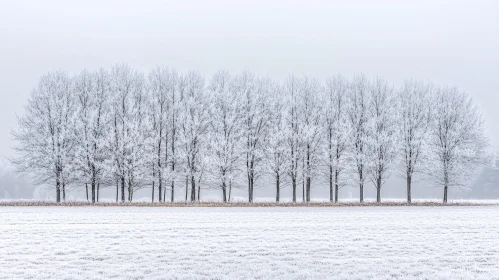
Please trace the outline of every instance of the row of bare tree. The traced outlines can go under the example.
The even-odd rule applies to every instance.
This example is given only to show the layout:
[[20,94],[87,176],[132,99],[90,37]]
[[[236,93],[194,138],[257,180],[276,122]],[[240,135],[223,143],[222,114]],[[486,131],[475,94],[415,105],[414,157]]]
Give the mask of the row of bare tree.
[[223,202],[230,201],[233,188],[247,188],[249,202],[253,202],[255,185],[274,185],[277,203],[283,188],[291,186],[293,203],[297,201],[297,188],[302,185],[303,201],[310,202],[312,185],[328,184],[331,202],[337,202],[340,189],[345,186],[358,186],[362,203],[365,183],[370,181],[377,190],[377,201],[381,202],[381,188],[392,173],[403,176],[407,183],[407,201],[411,202],[411,185],[415,175],[433,186],[444,187],[443,202],[447,201],[448,188],[469,186],[483,166],[490,164],[489,143],[484,128],[484,121],[479,109],[468,94],[452,87],[438,87],[431,84],[409,80],[397,89],[381,78],[370,80],[361,74],[350,80],[334,75],[322,82],[312,78],[291,76],[282,83],[246,72],[235,76],[226,71],[218,71],[207,84],[202,75],[196,71],[180,74],[171,69],[158,67],[145,76],[126,65],[118,65],[109,70],[85,71],[72,76],[64,72],[52,72],[42,76],[38,85],[33,90],[14,136],[17,154],[13,161],[20,171],[33,175],[40,184],[55,185],[57,203],[65,199],[68,188],[85,188],[88,200],[98,202],[100,188],[116,187],[116,201],[132,201],[135,189],[151,187],[151,200],[174,201],[176,189],[185,187],[185,200],[195,201],[201,198],[201,187],[220,189]]

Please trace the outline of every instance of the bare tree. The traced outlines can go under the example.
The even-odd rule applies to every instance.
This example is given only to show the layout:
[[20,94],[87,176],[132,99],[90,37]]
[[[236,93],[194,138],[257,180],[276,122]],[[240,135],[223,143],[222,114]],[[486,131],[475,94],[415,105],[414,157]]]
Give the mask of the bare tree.
[[333,192],[334,194],[334,202],[337,203],[339,194],[341,176],[344,172],[348,164],[345,154],[348,148],[348,142],[350,134],[350,130],[348,124],[347,112],[348,108],[348,82],[343,76],[334,76],[327,79],[323,98],[325,105],[325,131],[326,139],[324,147],[326,155],[326,161],[329,183],[329,187],[330,201],[333,202]]
[[268,90],[271,83],[270,79],[258,78],[249,72],[245,72],[235,78],[235,90],[242,95],[243,100],[244,124],[244,133],[246,145],[245,149],[247,178],[248,180],[248,202],[253,203],[254,187],[256,178],[262,173],[260,169],[261,167],[260,163],[263,157],[263,144],[265,137],[266,130],[268,122]]
[[[174,143],[169,143],[170,139],[175,139],[176,136],[171,136],[172,133],[176,133],[176,127],[170,123],[171,119],[171,111],[173,111],[173,102],[176,86],[177,75],[174,71],[164,68],[158,67],[150,72],[148,79],[148,88],[150,96],[150,104],[151,112],[150,117],[152,132],[152,154],[154,171],[158,185],[158,201],[161,202],[165,200],[166,184],[170,184],[173,180],[174,164],[174,160],[170,153],[170,145],[174,153],[175,150]],[[170,162],[173,167],[168,166]]]
[[310,203],[311,193],[311,180],[318,168],[318,153],[321,141],[321,119],[322,107],[318,97],[321,95],[322,89],[316,80],[307,78],[303,78],[300,83],[299,92],[299,97],[298,102],[300,111],[299,116],[301,117],[299,123],[301,125],[300,134],[303,151],[303,173],[305,184],[305,201]]
[[227,71],[218,71],[214,76],[209,87],[209,92],[211,96],[210,103],[210,123],[209,144],[210,170],[215,180],[215,184],[221,188],[222,192],[222,201],[227,203],[227,194],[229,186],[241,155],[243,135],[242,133],[243,117],[243,112],[241,109],[241,93],[233,90],[232,79]]
[[35,175],[38,182],[42,184],[52,181],[55,186],[57,203],[61,201],[61,190],[65,201],[65,192],[68,181],[70,166],[73,161],[74,133],[73,129],[75,117],[75,99],[73,93],[72,80],[65,72],[54,72],[42,76],[37,87],[32,92],[25,110],[25,115],[19,119],[19,129],[13,133],[13,138],[18,142],[14,149],[18,154],[12,161],[17,167],[19,171]]
[[86,71],[81,72],[75,79],[75,88],[77,111],[77,115],[75,127],[75,134],[76,152],[75,163],[82,172],[83,180],[86,185],[90,184],[92,203],[98,202],[98,191],[104,176],[108,162],[105,161],[109,158],[107,146],[107,141],[109,129],[109,80],[108,73],[102,69],[94,73]]
[[448,88],[444,87],[437,90],[434,102],[434,114],[432,115],[431,132],[431,140],[430,145],[433,157],[431,174],[435,184],[444,188],[443,201],[445,204],[448,200],[448,187],[461,188],[469,187],[481,170],[482,166],[491,164],[491,158],[488,153],[489,142],[484,129],[483,118],[478,108],[471,98],[466,93],[454,88]]
[[180,119],[180,124],[183,150],[185,158],[186,173],[187,179],[191,184],[191,190],[190,201],[196,201],[196,183],[201,174],[201,161],[203,160],[200,153],[203,143],[205,134],[209,125],[206,104],[206,94],[204,88],[204,81],[200,74],[196,72],[190,72],[182,79],[180,92],[181,96],[182,108]]
[[286,123],[288,127],[287,132],[287,148],[289,151],[289,163],[290,165],[288,171],[291,180],[292,192],[292,201],[296,202],[298,178],[300,167],[302,144],[300,135],[298,103],[300,80],[293,76],[290,76],[285,83],[284,90],[287,103],[288,103],[286,117]]
[[359,196],[359,200],[362,204],[364,200],[364,184],[367,176],[366,172],[368,160],[366,156],[367,152],[367,127],[368,117],[367,112],[369,104],[368,81],[364,76],[356,76],[351,84],[349,92],[349,102],[350,104],[348,112],[348,117],[352,132],[351,140],[350,144],[351,148],[351,157],[355,166],[355,171],[358,176],[357,184],[358,184],[360,193]]
[[146,121],[146,95],[144,87],[144,79],[142,75],[133,70],[128,65],[117,65],[111,70],[110,77],[110,91],[113,97],[112,104],[112,111],[113,135],[111,139],[111,143],[115,172],[121,182],[121,201],[125,202],[125,188],[127,185],[128,195],[128,201],[132,201],[134,190],[145,186],[143,179],[146,173],[145,164],[146,147],[147,143],[145,140],[148,136],[148,129]]
[[276,197],[276,202],[280,202],[280,190],[286,186],[283,183],[286,175],[289,171],[289,150],[286,146],[290,129],[286,122],[287,106],[283,89],[276,84],[270,94],[270,119],[268,127],[268,135],[265,142],[265,160],[267,172],[275,179]]
[[431,110],[432,106],[431,99],[432,87],[430,84],[426,84],[412,80],[408,80],[404,84],[398,95],[399,106],[398,113],[398,123],[400,139],[399,144],[399,153],[402,163],[403,168],[402,173],[406,180],[407,192],[407,202],[411,203],[412,198],[411,193],[411,186],[415,172],[426,170],[425,165],[428,161],[427,159],[428,149],[428,140],[431,117]]
[[[170,141],[170,172],[171,178],[170,191],[170,201],[174,203],[175,191],[175,183],[179,178],[179,174],[177,165],[179,161],[178,157],[179,135],[179,130],[178,119],[180,107],[179,86],[179,78],[177,72],[172,70],[172,81],[173,85],[169,94],[169,101],[171,105],[169,120],[168,124],[171,138]],[[165,202],[166,196],[164,200]]]
[[370,101],[368,110],[368,114],[367,147],[367,152],[368,162],[367,167],[370,178],[376,189],[376,201],[381,203],[381,188],[389,176],[396,153],[397,138],[396,135],[397,130],[395,114],[396,114],[395,99],[393,88],[384,80],[377,78],[370,86]]

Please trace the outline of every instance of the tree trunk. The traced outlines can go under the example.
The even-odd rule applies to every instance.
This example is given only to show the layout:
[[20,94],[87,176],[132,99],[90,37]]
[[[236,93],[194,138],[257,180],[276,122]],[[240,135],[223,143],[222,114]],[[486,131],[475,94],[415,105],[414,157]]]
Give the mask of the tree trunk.
[[188,179],[188,175],[186,175],[186,185],[185,200],[187,203],[188,199],[188,188],[189,190],[188,184],[189,180]]
[[60,188],[58,185],[56,188],[56,202],[59,203],[60,203]]
[[196,200],[196,184],[194,175],[191,175],[191,202],[195,202]]
[[248,202],[251,203],[251,187],[250,178],[250,174],[248,174]]
[[335,203],[338,203],[339,189],[339,173],[337,169],[335,172],[335,193],[334,191],[335,199]]
[[89,201],[88,186],[88,183],[85,183],[86,191],[86,197],[88,203]]
[[200,189],[201,184],[200,183],[200,179],[197,184],[198,184],[197,189],[198,189],[197,196],[197,200],[199,203],[200,199],[200,193],[201,187]]
[[97,185],[96,201],[97,202],[99,202],[100,186],[100,181]]
[[444,192],[443,203],[447,203],[448,197],[448,187],[446,184],[444,187]]
[[411,195],[411,183],[412,179],[409,173],[407,176],[407,203],[411,203],[412,202]]
[[382,182],[381,177],[380,175],[377,179],[376,185],[378,186],[376,186],[377,192],[377,197],[376,199],[377,203],[381,203],[381,192]]
[[116,179],[116,203],[118,203],[119,197],[119,181],[120,180]]
[[302,183],[302,202],[303,202],[307,201],[305,199],[305,178],[303,178]]
[[224,181],[222,184],[222,198],[224,203],[227,202],[226,189],[226,184]]
[[123,176],[121,179],[121,202],[124,203],[125,201],[125,179]]
[[158,172],[158,200],[161,204],[163,196],[162,190],[163,192],[162,188],[162,185],[161,174],[162,173]]
[[297,193],[296,195],[297,185],[296,178],[292,178],[292,199],[293,203],[296,203],[296,201]]
[[65,187],[65,183],[62,184],[63,199],[64,203],[66,200],[66,196]]
[[128,185],[128,202],[132,202],[133,200],[133,189],[132,182],[133,181],[129,180]]
[[330,202],[333,202],[333,168],[331,164],[329,167],[329,186],[330,198]]
[[132,194],[133,196],[132,189],[132,183],[130,179],[128,181],[128,202],[132,202]]
[[249,196],[249,198],[248,196],[249,203],[253,203],[253,198],[254,182],[254,178],[252,173],[249,178],[249,191],[248,189],[249,193],[248,192]]
[[280,178],[279,174],[277,174],[276,179],[276,203],[278,203],[280,199]]
[[311,145],[307,144],[307,154],[306,165],[307,169],[306,186],[306,198],[307,202],[310,202],[311,181],[310,172],[311,169],[310,164],[310,146]]
[[307,202],[310,202],[311,186],[311,179],[312,178],[308,177],[306,179],[306,198]]
[[60,183],[58,179],[57,178],[56,185],[56,202],[59,203],[60,203],[61,198],[60,195]]
[[359,182],[360,192],[359,196],[360,198],[360,203],[363,203],[364,201],[364,194],[363,189],[364,185],[363,180],[363,172],[361,172],[363,171],[359,172],[359,178],[360,184]]
[[360,203],[363,203],[364,201],[364,196],[363,187],[364,187],[363,183],[360,183],[359,188],[360,186]]
[[96,187],[95,182],[93,179],[91,185],[92,199],[92,203],[95,203],[96,201]]
[[171,202],[174,202],[174,180],[172,180],[171,187]]
[[[175,146],[176,133],[175,116],[175,110],[172,110],[172,133],[171,142],[172,160],[171,169],[173,177],[174,178],[176,178],[175,173],[175,165],[176,161]],[[174,200],[174,190],[175,184],[174,179],[172,179],[171,190],[171,201],[173,204]],[[173,107],[175,103],[175,94],[173,91],[172,97],[173,103]]]
[[231,200],[231,196],[232,184],[232,180],[229,180],[229,187],[228,198],[228,202],[232,201]]
[[152,198],[152,203],[154,203],[154,194],[155,182],[153,179],[152,184],[152,193],[151,200]]

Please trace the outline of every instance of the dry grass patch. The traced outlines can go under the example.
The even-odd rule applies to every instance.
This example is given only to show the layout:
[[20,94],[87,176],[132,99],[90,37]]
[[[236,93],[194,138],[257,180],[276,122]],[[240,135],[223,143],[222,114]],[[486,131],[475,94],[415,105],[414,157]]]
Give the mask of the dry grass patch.
[[254,203],[242,202],[230,202],[226,203],[216,202],[173,202],[161,203],[157,202],[153,203],[149,202],[127,202],[123,203],[107,202],[89,203],[91,202],[71,201],[58,203],[54,202],[40,201],[9,201],[7,202],[0,202],[0,206],[53,206],[76,207],[163,207],[360,207],[379,207],[402,206],[412,207],[417,206],[486,206],[499,205],[498,203],[484,203],[462,202],[451,202],[446,204],[438,202],[415,202],[411,203],[395,202],[381,202],[383,203],[369,202],[362,203],[354,202],[342,202],[338,203],[322,202],[315,202],[305,203],[299,202],[295,203],[287,202],[280,203],[270,202],[258,202]]

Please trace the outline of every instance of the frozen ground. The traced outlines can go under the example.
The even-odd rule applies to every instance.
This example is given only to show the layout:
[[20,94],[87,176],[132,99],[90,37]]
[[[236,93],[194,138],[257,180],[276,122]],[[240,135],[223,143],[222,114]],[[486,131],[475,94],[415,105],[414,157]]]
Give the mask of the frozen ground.
[[356,207],[334,208],[150,208],[128,207],[0,207],[0,279],[278,279],[499,279],[499,206],[450,207]]

